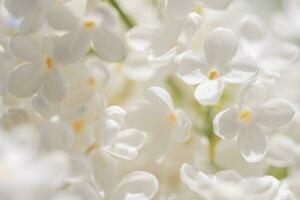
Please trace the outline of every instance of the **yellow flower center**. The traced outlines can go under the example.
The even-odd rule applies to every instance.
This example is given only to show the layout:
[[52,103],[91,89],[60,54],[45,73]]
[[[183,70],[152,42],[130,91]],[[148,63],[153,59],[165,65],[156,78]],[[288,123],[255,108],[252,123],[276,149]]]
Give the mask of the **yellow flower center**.
[[240,111],[239,116],[240,121],[244,122],[248,122],[251,116],[251,111],[247,109]]
[[197,3],[195,6],[194,11],[199,14],[203,12],[203,8],[201,4]]
[[93,87],[95,87],[97,82],[96,78],[92,76],[88,78],[88,84],[92,86]]
[[84,27],[88,29],[94,28],[96,25],[95,21],[91,20],[86,20],[84,23]]
[[47,57],[45,61],[47,69],[52,69],[53,67],[53,59],[51,57]]
[[73,120],[72,127],[73,129],[76,134],[80,134],[85,125],[85,121],[81,119],[79,119],[74,121]]
[[167,116],[169,121],[174,124],[177,122],[177,118],[176,113],[172,112],[173,113],[168,114],[168,116]]
[[211,80],[216,80],[218,78],[219,74],[219,72],[217,70],[213,69],[209,71],[207,75],[210,81]]

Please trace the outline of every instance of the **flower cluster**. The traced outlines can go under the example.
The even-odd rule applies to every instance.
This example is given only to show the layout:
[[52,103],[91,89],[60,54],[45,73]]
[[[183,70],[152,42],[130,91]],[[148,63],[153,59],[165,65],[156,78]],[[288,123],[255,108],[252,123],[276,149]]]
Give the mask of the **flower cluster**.
[[300,77],[299,63],[300,5],[298,0],[249,1],[243,0],[0,0],[0,199],[7,200],[239,200],[300,200],[300,137],[299,133],[300,119],[298,112],[300,104],[300,94],[296,88]]

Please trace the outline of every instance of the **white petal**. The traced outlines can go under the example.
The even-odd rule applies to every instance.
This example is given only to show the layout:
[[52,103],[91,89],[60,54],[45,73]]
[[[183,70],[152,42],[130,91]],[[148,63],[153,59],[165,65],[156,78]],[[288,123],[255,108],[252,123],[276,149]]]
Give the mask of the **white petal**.
[[106,111],[107,118],[108,118],[115,121],[120,124],[123,124],[124,123],[123,119],[124,121],[124,116],[126,115],[126,111],[122,108],[118,106],[111,106],[107,108]]
[[201,1],[204,5],[209,7],[213,9],[219,10],[223,10],[227,8],[232,2],[234,0],[221,0],[223,1],[217,0],[201,0]]
[[19,32],[23,34],[31,34],[36,32],[40,30],[43,26],[45,22],[44,14],[43,10],[39,9],[36,9],[24,18],[21,23],[19,28]]
[[58,109],[56,109],[55,105],[48,102],[44,97],[38,95],[32,99],[32,106],[36,112],[37,112],[42,116],[46,118],[51,118],[51,117],[56,115],[58,111]]
[[189,140],[191,135],[192,122],[188,115],[182,111],[180,110],[176,110],[177,117],[177,121],[174,132],[175,136],[175,140],[180,143],[185,142]]
[[267,101],[258,108],[257,113],[257,123],[258,123],[264,126],[271,127],[278,127],[283,125],[289,122],[293,117],[295,113],[295,109],[291,103],[283,99],[279,98],[274,98]]
[[91,39],[89,34],[87,32],[81,31],[77,31],[79,32],[69,33],[64,35],[58,38],[55,42],[53,56],[54,54],[54,58],[57,62],[67,64],[71,64],[78,60],[86,54],[90,46]]
[[248,82],[254,79],[258,72],[258,69],[256,65],[249,61],[250,62],[244,61],[236,61],[238,62],[230,63],[228,67],[227,65],[226,67],[230,68],[231,71],[227,74],[224,77],[225,82],[239,84]]
[[96,53],[99,57],[99,58],[109,62],[115,62],[120,61],[124,59],[127,53],[126,45],[125,44],[123,40],[113,32],[110,30],[105,28],[101,28],[97,30],[96,30],[94,34],[93,35],[93,41]]
[[222,183],[223,182],[233,183],[237,184],[243,179],[239,173],[234,170],[223,170],[225,171],[220,171],[215,174],[213,178],[213,181],[218,181]]
[[26,15],[30,13],[31,12],[33,7],[37,4],[38,0],[21,0],[23,1],[15,0],[6,0],[5,3],[5,5],[8,11],[13,15],[17,17],[21,17]]
[[[59,193],[59,195],[63,194],[63,197],[62,198],[54,199],[55,200],[81,200],[86,199],[91,200],[95,200],[99,199],[99,191],[96,190],[95,186],[91,183],[87,181],[80,181],[82,182],[74,183],[70,184],[68,187],[68,191],[67,193]],[[66,198],[64,195],[66,195],[66,194],[70,195],[71,194],[75,196],[71,199]],[[100,199],[102,200],[101,197]]]
[[98,20],[101,24],[102,25],[108,27],[116,27],[114,26],[118,25],[118,15],[113,7],[108,4],[103,3],[99,4],[98,2],[94,1],[96,4],[92,9],[91,11],[87,11],[86,16],[86,18]]
[[106,198],[110,199],[112,195],[116,182],[118,175],[118,169],[116,164],[114,160],[108,154],[103,151],[99,149],[98,149],[91,152],[90,157],[93,165],[94,171],[93,175],[97,184],[97,186],[101,188],[104,191]]
[[258,81],[256,81],[248,84],[244,87],[242,92],[241,97],[240,107],[253,108],[254,108],[260,105],[266,100],[267,96],[267,90],[265,86],[262,82]]
[[259,66],[270,70],[277,71],[284,70],[288,68],[287,65],[291,64],[293,62],[298,58],[299,54],[299,48],[295,44],[284,42],[279,42],[273,41],[271,40],[265,44],[261,50],[261,53],[259,57]]
[[146,133],[140,130],[134,129],[124,129],[118,133],[116,138],[114,142],[115,142],[115,144],[120,143],[127,144],[125,145],[131,146],[137,149],[138,150],[145,144],[147,137]]
[[34,40],[28,36],[22,35],[16,35],[12,37],[10,43],[10,48],[14,55],[24,60],[25,61],[38,62],[42,61],[42,56],[43,54],[41,46]]
[[240,123],[238,122],[238,118],[239,112],[237,108],[229,108],[219,113],[215,116],[213,121],[214,129],[214,133],[223,139],[229,139],[233,138],[239,133],[240,127]]
[[177,47],[175,47],[171,49],[170,50],[163,54],[158,56],[150,55],[148,56],[148,60],[151,66],[152,65],[154,67],[162,67],[167,65],[174,60],[175,57],[177,53]]
[[42,125],[41,130],[41,135],[40,140],[41,144],[41,148],[48,150],[53,150],[60,149],[65,150],[70,149],[74,141],[74,135],[70,127],[63,123],[55,122],[57,123],[47,123]]
[[275,197],[278,193],[280,186],[280,181],[275,178],[276,177],[270,176],[266,176],[262,177],[247,177],[242,180],[239,185],[242,188],[240,189],[246,191],[250,194],[255,195],[256,198],[259,199],[274,199],[274,195]]
[[200,104],[205,105],[212,105],[218,102],[223,92],[224,86],[224,82],[222,79],[218,79],[216,80],[212,80],[214,81],[208,80],[202,81],[197,87],[195,90],[194,95],[196,99]]
[[243,127],[238,137],[238,144],[241,154],[247,162],[253,163],[261,161],[266,153],[267,147],[267,138],[266,134],[262,131],[262,129],[255,124],[250,123],[252,124],[246,125],[248,126]]
[[194,1],[190,0],[185,1],[179,0],[165,0],[163,6],[163,13],[166,17],[171,18],[182,18],[186,16],[194,9],[195,3]]
[[296,160],[296,150],[298,147],[295,141],[286,135],[277,134],[272,136],[269,145],[268,151],[266,155],[266,162],[270,165],[277,167],[283,168],[284,167],[289,167],[295,164]]
[[43,81],[44,75],[44,71],[38,66],[30,64],[24,64],[14,71],[9,79],[8,86],[10,92],[19,97],[29,97],[38,91]]
[[220,66],[225,64],[232,59],[235,55],[237,51],[238,47],[238,41],[236,37],[232,31],[228,29],[220,28],[216,28],[218,29],[213,30],[208,36],[204,44],[204,52],[206,60],[209,65],[213,67],[220,67]]
[[147,138],[146,134],[142,131],[135,129],[126,129],[117,133],[116,137],[109,149],[110,153],[116,156],[124,159],[131,160],[135,159],[138,153],[138,151],[145,143]]
[[47,99],[52,102],[58,102],[62,100],[64,98],[65,94],[65,84],[61,75],[58,71],[57,69],[53,69],[49,72],[48,72],[45,78],[45,82],[43,90],[44,90],[44,94]]
[[140,51],[148,51],[151,45],[152,37],[154,33],[154,32],[153,28],[141,26],[136,26],[134,27],[128,31],[126,36],[127,38],[128,45],[135,50]]
[[146,91],[145,96],[150,102],[156,105],[160,105],[162,104],[171,110],[173,110],[174,106],[173,101],[170,95],[165,89],[158,87],[151,87]]
[[191,165],[190,164],[184,163],[181,168],[180,171],[180,175],[181,179],[185,185],[186,185],[193,191],[199,193],[197,194],[202,194],[202,191],[209,192],[209,191],[211,188],[211,181],[208,177],[208,176],[203,173]]
[[[155,176],[147,172],[140,171],[136,171],[129,174],[123,178],[122,179],[118,184],[116,188],[115,196],[115,200],[128,200],[147,199],[152,199],[158,190],[158,188],[159,184]],[[134,198],[135,195],[139,195],[139,198]],[[133,195],[133,198],[129,198],[132,197]]]
[[79,25],[79,21],[80,19],[76,16],[73,13],[70,9],[65,6],[57,6],[50,11],[47,17],[48,22],[51,27],[57,30],[68,31],[74,31]]
[[203,68],[205,64],[203,63],[201,54],[196,51],[192,50],[189,50],[177,56],[175,60],[176,64],[178,65],[177,72],[178,77],[184,81],[187,84],[193,85],[198,84],[205,79],[205,76],[201,73],[201,69]]
[[255,16],[249,15],[245,17],[244,17],[241,24],[240,30],[243,37],[249,40],[257,40],[261,39],[264,35],[265,30],[264,27],[264,26],[260,19]]
[[146,81],[152,78],[155,74],[156,69],[150,66],[148,61],[147,59],[147,55],[138,53],[135,53],[131,52],[127,57],[126,61],[123,67],[122,68],[124,75],[131,79],[135,81]]
[[246,161],[245,160],[240,153],[237,143],[235,139],[231,139],[233,140],[223,140],[219,141],[216,147],[215,158],[216,163],[220,168],[230,170],[228,169],[233,169],[239,172],[241,175],[246,176],[261,176],[265,174],[266,168],[266,164],[263,162],[255,163],[251,163],[251,164]]
[[202,19],[200,15],[194,12],[188,15],[183,27],[182,31],[181,32],[178,37],[178,42],[179,44],[185,46],[183,47],[187,47],[187,46],[192,39],[194,35],[197,31],[200,26]]

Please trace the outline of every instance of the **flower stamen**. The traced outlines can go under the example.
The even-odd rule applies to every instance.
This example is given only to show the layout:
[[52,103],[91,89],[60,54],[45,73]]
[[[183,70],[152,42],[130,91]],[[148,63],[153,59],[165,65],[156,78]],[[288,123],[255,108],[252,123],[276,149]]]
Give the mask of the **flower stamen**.
[[251,116],[251,111],[247,109],[240,111],[239,116],[239,120],[243,122],[244,122],[244,123],[249,121]]
[[47,69],[49,69],[49,70],[53,68],[53,59],[51,57],[47,57],[45,61]]
[[84,23],[84,27],[88,29],[94,28],[96,25],[95,21],[91,20],[86,20]]
[[84,127],[85,125],[85,124],[84,120],[80,119],[79,120],[75,120],[72,124],[72,127],[75,133],[79,135]]
[[219,74],[219,72],[217,70],[213,69],[209,71],[207,75],[209,80],[216,80],[218,78]]
[[93,87],[95,87],[97,82],[95,77],[92,76],[88,78],[88,84]]
[[203,12],[203,8],[201,4],[197,3],[195,6],[194,11],[199,14]]
[[172,112],[173,113],[168,114],[168,120],[173,124],[175,124],[177,121],[177,117],[176,113]]

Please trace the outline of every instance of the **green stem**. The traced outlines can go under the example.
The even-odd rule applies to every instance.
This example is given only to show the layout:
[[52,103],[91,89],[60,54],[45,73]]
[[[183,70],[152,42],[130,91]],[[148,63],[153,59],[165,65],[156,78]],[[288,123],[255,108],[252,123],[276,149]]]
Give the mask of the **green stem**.
[[116,0],[107,0],[118,12],[124,22],[129,29],[133,27],[134,25],[135,27],[135,24],[131,18],[125,13],[119,5]]

